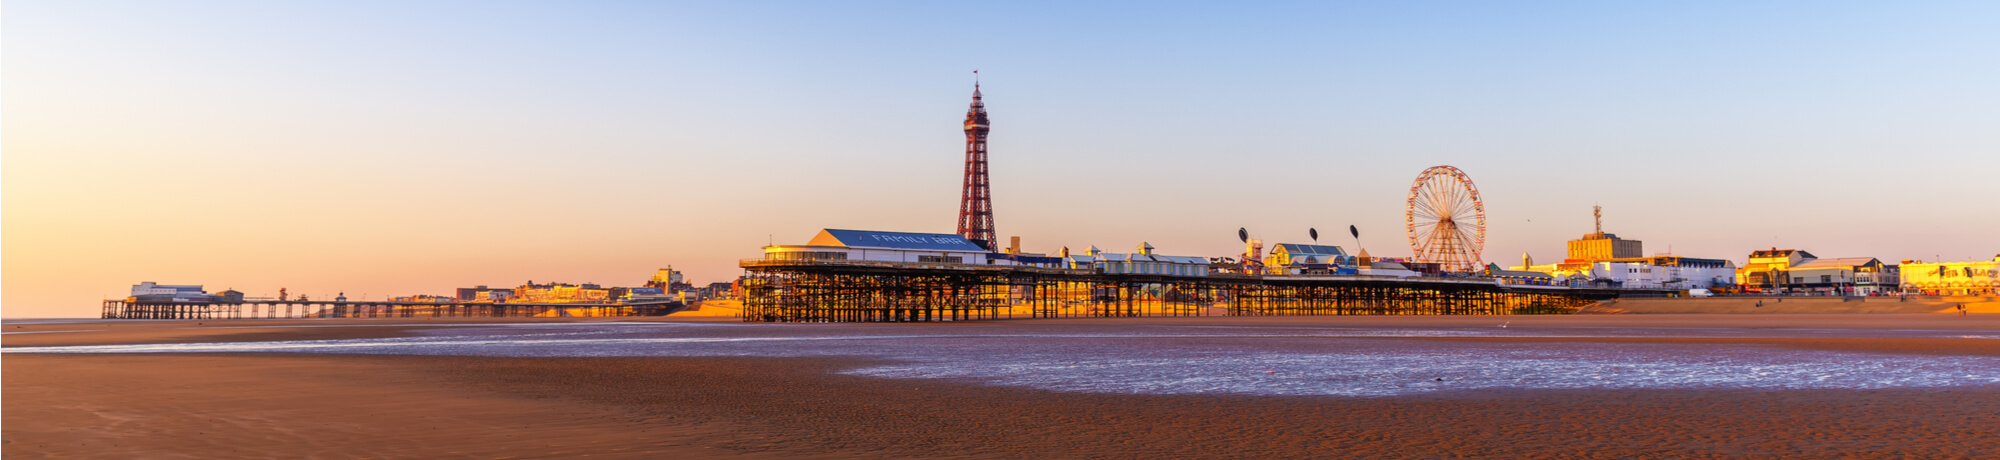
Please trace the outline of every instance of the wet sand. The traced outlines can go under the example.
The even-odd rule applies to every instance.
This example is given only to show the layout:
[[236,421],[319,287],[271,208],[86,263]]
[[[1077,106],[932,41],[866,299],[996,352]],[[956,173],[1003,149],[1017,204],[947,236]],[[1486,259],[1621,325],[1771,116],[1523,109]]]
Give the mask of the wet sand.
[[[1375,398],[1062,393],[946,380],[883,379],[835,373],[866,363],[853,358],[497,358],[273,354],[41,355],[11,354],[4,357],[4,451],[10,457],[396,457],[827,458],[932,457],[1004,458],[1313,457],[1891,457],[1972,458],[2000,456],[2000,395],[1985,390],[1736,390],[1486,391]],[[229,329],[191,322],[8,324],[5,338],[5,346],[272,339],[294,334],[316,338],[379,337],[437,325],[405,320],[306,321],[330,327]],[[1616,338],[1479,337],[1382,340],[1640,340],[1663,343],[1761,343],[1795,347],[1935,355],[1994,356],[1991,339],[1883,338]],[[1477,325],[1499,321],[1548,327],[1635,326],[1658,316],[1543,317],[1190,318],[1061,320],[1096,324],[1209,323],[1240,325],[1334,324],[1391,327]],[[1806,315],[1760,318],[1673,316],[1663,327],[1919,329],[1995,330],[2000,316],[1888,315]],[[262,319],[223,324],[275,325]]]

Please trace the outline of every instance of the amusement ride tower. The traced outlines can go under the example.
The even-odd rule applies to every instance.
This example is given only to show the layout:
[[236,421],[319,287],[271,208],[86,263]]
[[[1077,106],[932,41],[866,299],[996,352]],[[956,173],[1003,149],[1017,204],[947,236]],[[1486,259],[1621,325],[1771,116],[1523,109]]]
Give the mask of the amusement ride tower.
[[990,250],[997,244],[989,184],[986,142],[990,127],[977,81],[972,101],[964,122],[964,131],[966,135],[966,157],[961,207],[957,230],[958,234]]

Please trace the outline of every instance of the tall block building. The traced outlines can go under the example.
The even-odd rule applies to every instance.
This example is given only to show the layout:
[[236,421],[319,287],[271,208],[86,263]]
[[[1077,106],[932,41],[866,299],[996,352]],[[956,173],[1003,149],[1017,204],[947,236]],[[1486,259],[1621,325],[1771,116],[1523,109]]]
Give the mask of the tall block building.
[[1566,262],[1593,262],[1611,259],[1644,257],[1642,242],[1637,240],[1626,240],[1602,231],[1601,218],[1601,207],[1595,207],[1593,212],[1596,223],[1595,231],[1576,240],[1569,241]]
[[1567,259],[1571,261],[1592,262],[1611,259],[1643,257],[1642,241],[1622,239],[1613,234],[1599,232],[1585,235],[1580,239],[1568,241]]

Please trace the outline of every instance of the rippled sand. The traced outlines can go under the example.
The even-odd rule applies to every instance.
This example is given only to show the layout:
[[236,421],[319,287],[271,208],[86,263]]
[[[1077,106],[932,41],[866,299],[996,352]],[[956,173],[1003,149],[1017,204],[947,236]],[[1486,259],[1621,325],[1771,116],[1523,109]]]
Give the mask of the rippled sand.
[[[713,322],[473,323],[442,327],[405,322],[249,323],[254,329],[218,332],[213,326],[151,324],[156,344],[129,324],[55,324],[6,336],[6,450],[15,453],[101,454],[141,448],[208,456],[231,452],[281,456],[304,444],[337,456],[536,455],[851,457],[1159,457],[1708,456],[1828,456],[1850,453],[1936,457],[1988,457],[1996,438],[2000,349],[1984,318],[1945,323],[1933,318],[1877,318],[1860,327],[1842,327],[1841,317],[1744,324],[1742,318],[1670,325],[1464,317],[1390,320],[1362,318],[1027,321],[933,325],[772,325]],[[20,348],[27,341],[70,348]]]

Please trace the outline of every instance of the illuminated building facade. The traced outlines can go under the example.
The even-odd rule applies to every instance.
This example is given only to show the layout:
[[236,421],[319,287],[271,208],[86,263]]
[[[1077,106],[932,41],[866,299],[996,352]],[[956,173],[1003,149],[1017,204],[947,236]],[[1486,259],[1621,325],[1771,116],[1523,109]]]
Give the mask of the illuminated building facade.
[[490,288],[485,285],[480,285],[473,288],[456,288],[456,301],[465,302],[502,302],[513,295],[515,289],[507,288]]
[[579,285],[562,283],[535,284],[531,281],[515,289],[513,295],[506,301],[514,303],[604,303],[610,301],[612,297],[611,289],[607,289],[595,284],[584,283]]
[[1752,251],[1749,257],[1749,262],[1737,271],[1737,283],[1747,290],[1758,292],[1781,292],[1791,284],[1789,272],[1792,266],[1817,259],[1817,257],[1803,250],[1770,248],[1772,249]]
[[1613,259],[1634,258],[1643,256],[1643,246],[1641,241],[1621,239],[1614,234],[1601,233],[1586,234],[1580,239],[1568,241],[1568,261],[1591,262]]
[[1939,262],[1903,261],[1900,267],[1900,285],[1906,293],[1930,295],[2000,295],[2000,255],[1996,255],[1991,261]]
[[1792,265],[1786,273],[1789,292],[1819,295],[1878,295],[1894,291],[1898,285],[1896,272],[1870,256],[1854,258],[1833,258],[1809,260]]
[[1134,254],[1101,253],[1093,247],[1089,254],[1069,256],[1066,261],[1067,268],[1084,269],[1093,269],[1101,273],[1114,274],[1150,274],[1180,276],[1209,276],[1210,261],[1203,257],[1155,255],[1153,246],[1143,242]]
[[1512,267],[1514,271],[1532,271],[1550,274],[1558,285],[1658,289],[1709,289],[1734,285],[1738,268],[1730,260],[1669,256],[1637,257],[1607,259],[1590,262],[1568,262],[1535,266],[1530,256],[1523,254],[1523,265]]
[[1355,259],[1338,246],[1288,243],[1279,243],[1272,248],[1269,254],[1262,260],[1269,274],[1353,274],[1352,270],[1342,270],[1343,266],[1352,267]]

